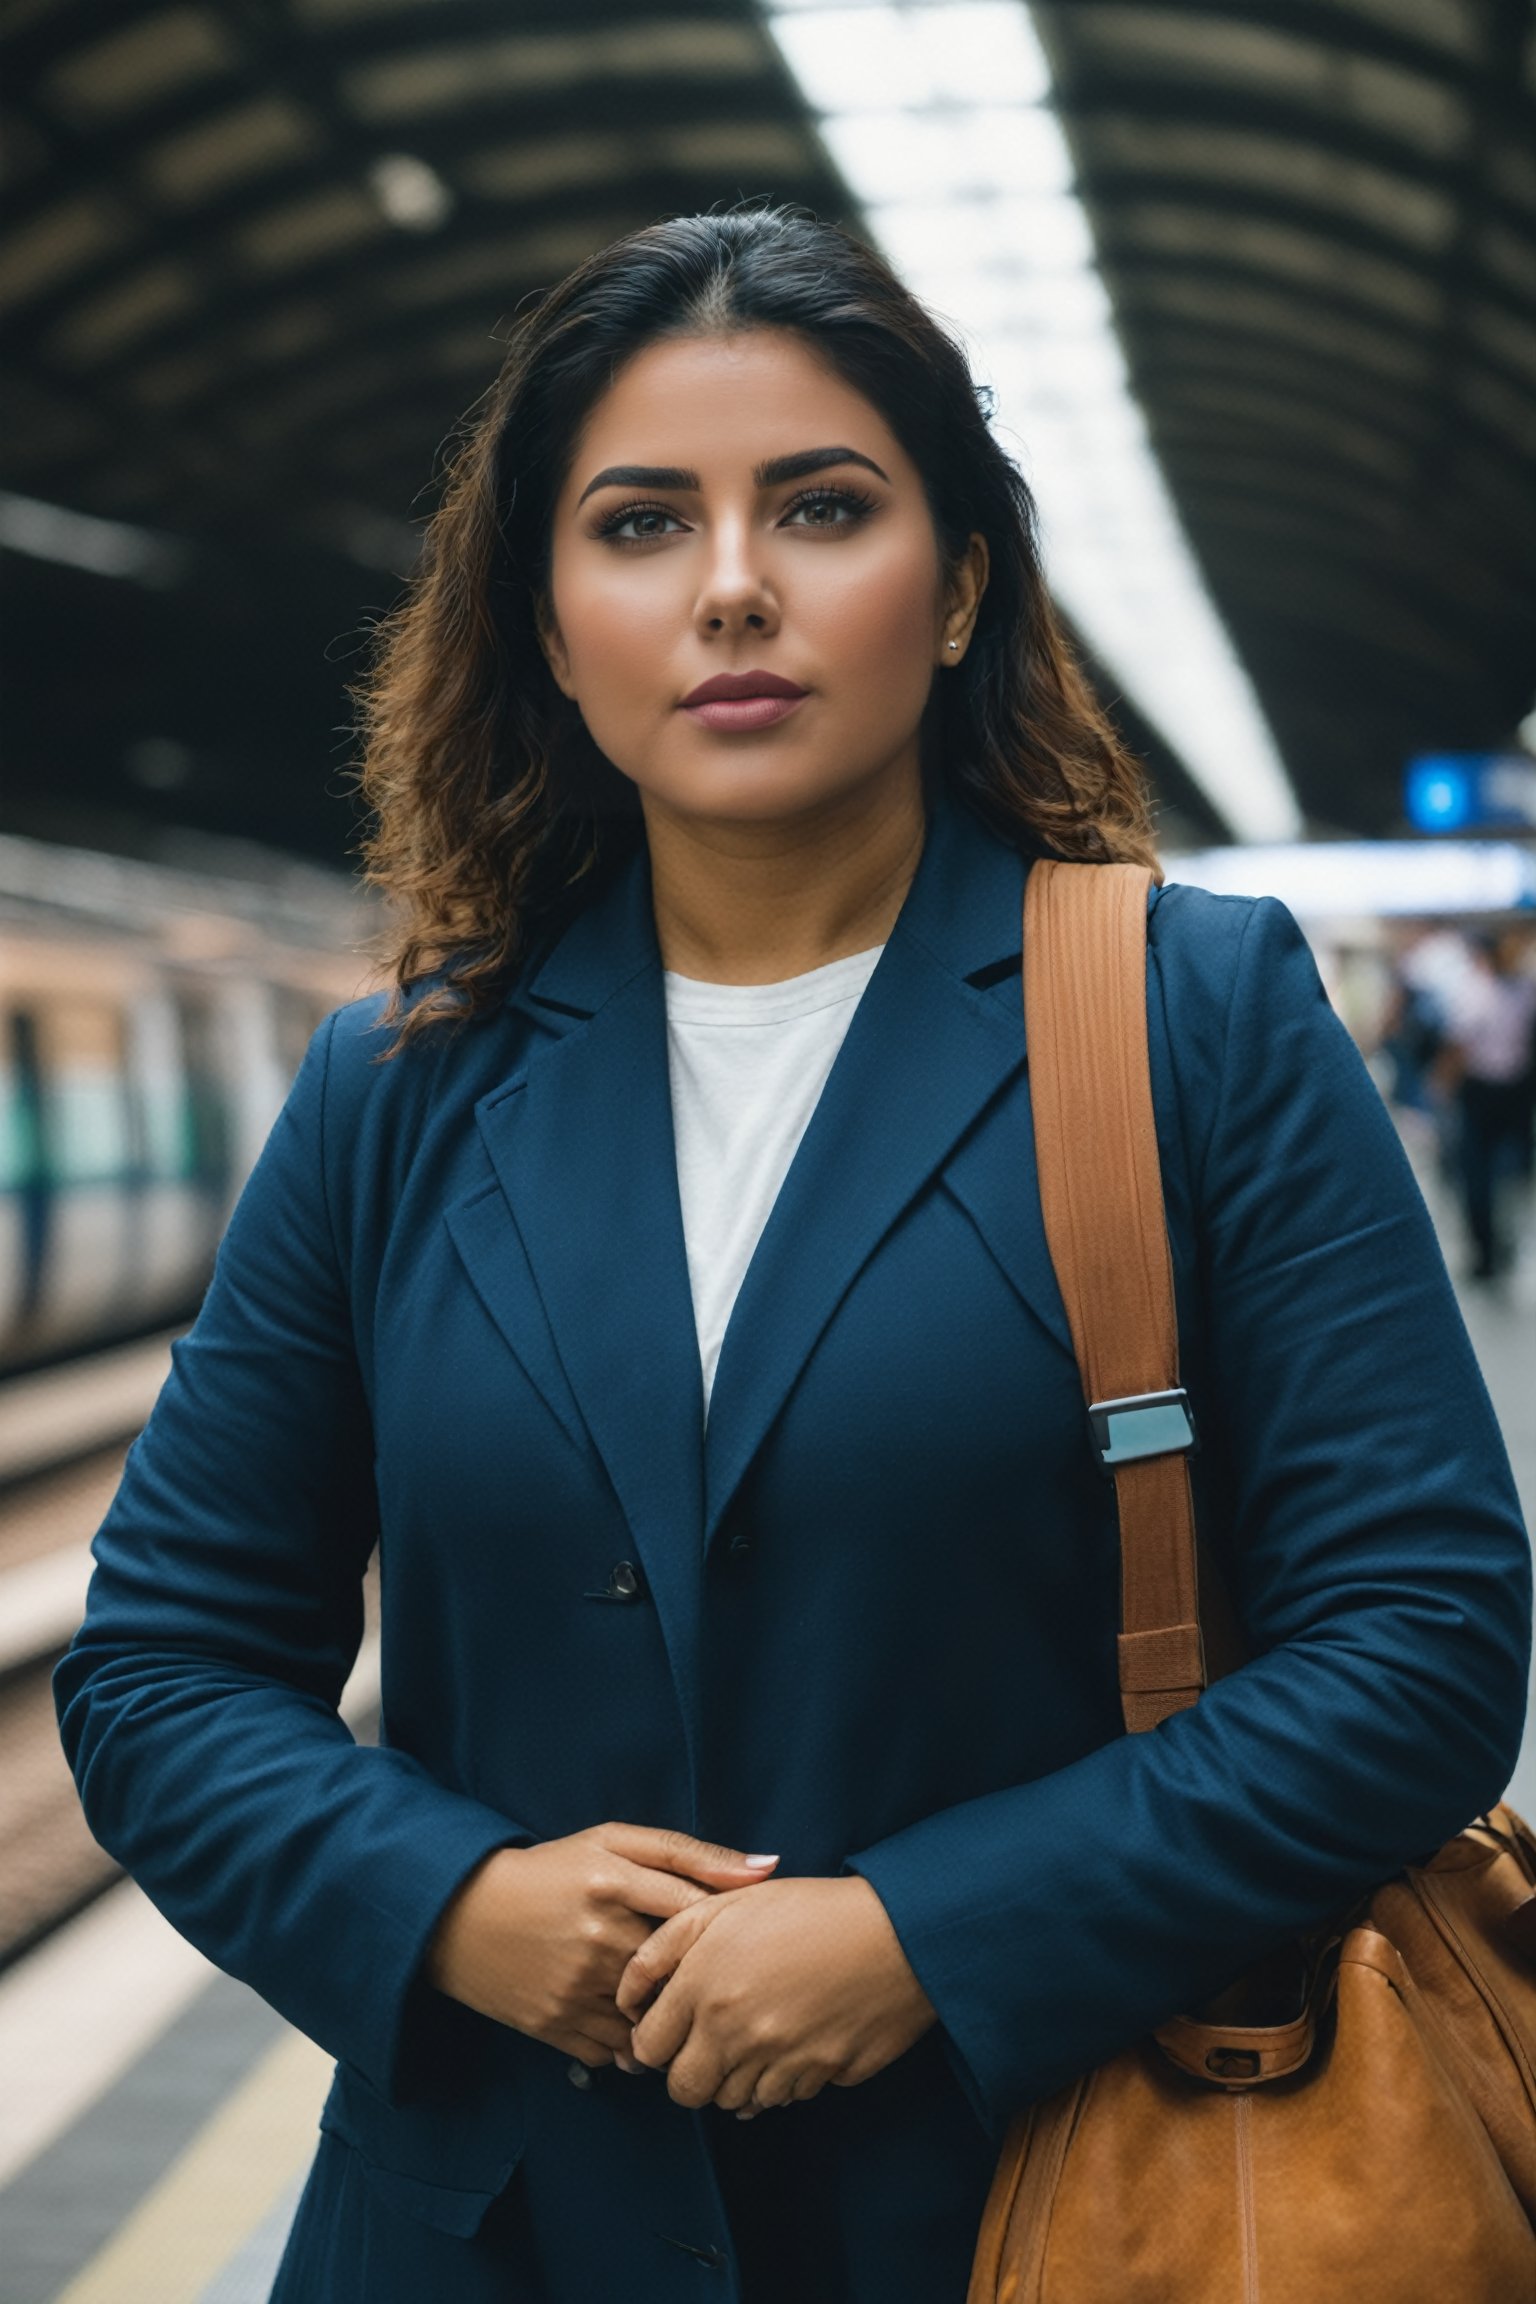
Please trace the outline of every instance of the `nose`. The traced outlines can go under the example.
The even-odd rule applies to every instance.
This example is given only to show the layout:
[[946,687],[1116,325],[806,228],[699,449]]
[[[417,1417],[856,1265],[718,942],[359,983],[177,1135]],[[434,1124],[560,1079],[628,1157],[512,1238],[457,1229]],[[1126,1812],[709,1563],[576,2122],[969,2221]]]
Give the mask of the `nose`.
[[749,523],[730,519],[717,524],[711,534],[709,554],[696,603],[695,625],[702,637],[727,638],[745,634],[766,635],[778,629],[780,612],[776,596],[754,545]]

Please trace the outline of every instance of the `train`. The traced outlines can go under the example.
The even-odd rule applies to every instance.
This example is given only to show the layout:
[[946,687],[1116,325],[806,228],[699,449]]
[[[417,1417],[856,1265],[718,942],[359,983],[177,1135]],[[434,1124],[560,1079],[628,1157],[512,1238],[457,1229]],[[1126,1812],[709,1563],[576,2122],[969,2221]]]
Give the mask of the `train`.
[[273,857],[261,875],[215,874],[0,835],[0,1372],[19,1372],[194,1317],[231,1209],[269,1131],[316,1025],[334,1008],[383,982],[365,947],[377,918],[364,893],[342,873]]

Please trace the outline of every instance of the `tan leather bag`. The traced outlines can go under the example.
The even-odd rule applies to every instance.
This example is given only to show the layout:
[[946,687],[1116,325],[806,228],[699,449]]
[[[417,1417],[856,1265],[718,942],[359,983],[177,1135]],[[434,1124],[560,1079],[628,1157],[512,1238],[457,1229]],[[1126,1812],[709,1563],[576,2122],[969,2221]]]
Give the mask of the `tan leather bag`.
[[[1536,2295],[1536,1838],[1504,1806],[1380,1888],[1338,1926],[1263,1970],[1012,2121],[986,2204],[966,2304],[1517,2304]],[[1187,1465],[1190,1425],[1179,1381],[1173,1291],[1148,1071],[1145,990],[1146,869],[1036,862],[1026,881],[1024,986],[1034,1122],[1044,1219],[1095,1429],[1115,1477],[1122,1553],[1121,1691],[1126,1730],[1143,1733],[1197,1699],[1206,1682],[1201,1600],[1211,1630],[1215,1580],[1199,1574]],[[1241,1659],[1229,1626],[1223,1638],[1229,1668]]]

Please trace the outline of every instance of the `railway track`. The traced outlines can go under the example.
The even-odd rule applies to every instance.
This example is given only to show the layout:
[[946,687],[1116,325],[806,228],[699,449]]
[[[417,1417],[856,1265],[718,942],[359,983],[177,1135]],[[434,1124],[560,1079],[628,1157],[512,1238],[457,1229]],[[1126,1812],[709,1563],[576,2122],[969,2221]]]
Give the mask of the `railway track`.
[[[90,1541],[111,1503],[133,1434],[144,1422],[167,1369],[172,1332],[73,1363],[0,1382],[0,1853],[0,1971],[16,1962],[121,1876],[86,1826],[58,1737],[50,1676],[82,1619],[91,1568]],[[376,1603],[368,1591],[370,1633],[343,1701],[343,1713],[357,1734],[370,1733],[377,1706]]]

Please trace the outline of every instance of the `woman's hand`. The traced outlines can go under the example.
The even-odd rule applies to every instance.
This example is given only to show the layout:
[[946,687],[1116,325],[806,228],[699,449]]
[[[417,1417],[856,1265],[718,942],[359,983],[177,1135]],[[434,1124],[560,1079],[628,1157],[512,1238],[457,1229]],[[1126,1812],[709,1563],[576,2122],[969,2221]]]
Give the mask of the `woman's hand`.
[[937,2013],[915,1977],[878,1895],[861,1875],[770,1880],[755,1888],[699,1899],[651,1933],[635,1948],[614,1993],[619,2013],[636,2021],[629,2053],[642,2064],[668,2067],[668,2092],[676,2102],[694,2108],[711,2102],[742,2114],[814,2096],[827,2081],[851,2087],[875,2075],[937,2021]]
[[651,1938],[656,1919],[680,1916],[696,1903],[713,1901],[717,1892],[763,1879],[765,1868],[747,1866],[742,1855],[677,1831],[611,1822],[528,1847],[495,1850],[469,1877],[445,1910],[428,1948],[424,1974],[437,1989],[490,2017],[594,2066],[627,2059],[632,2027],[615,2009],[614,1987],[634,1951]]

